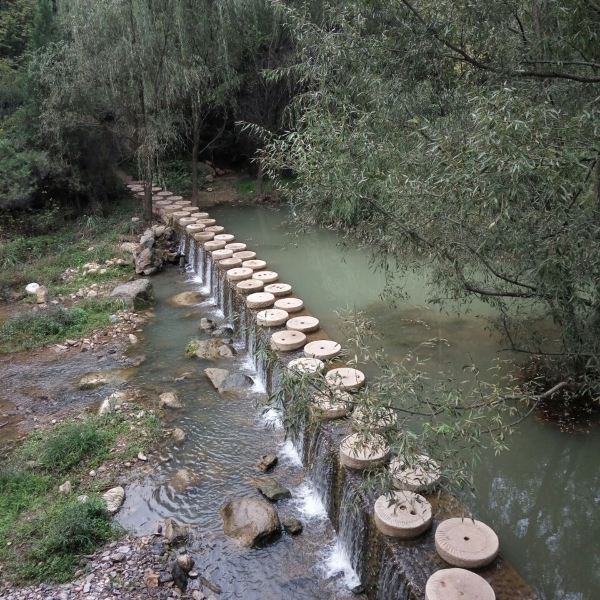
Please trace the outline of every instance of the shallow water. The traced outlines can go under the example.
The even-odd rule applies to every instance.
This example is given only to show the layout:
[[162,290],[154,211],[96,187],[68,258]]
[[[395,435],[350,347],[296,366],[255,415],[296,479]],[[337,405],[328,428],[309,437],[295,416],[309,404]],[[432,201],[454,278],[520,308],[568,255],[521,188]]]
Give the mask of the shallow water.
[[[600,557],[597,540],[600,533],[600,472],[597,465],[600,452],[600,433],[597,428],[590,433],[563,433],[556,426],[531,417],[510,440],[510,450],[500,455],[485,454],[476,472],[477,498],[474,512],[499,533],[502,553],[546,599],[586,600],[598,597],[600,586]],[[383,336],[383,343],[391,356],[398,358],[410,351],[418,350],[419,356],[430,359],[430,369],[460,373],[463,365],[474,362],[482,369],[488,368],[504,346],[500,336],[488,328],[487,318],[494,315],[485,304],[474,304],[469,314],[445,313],[427,303],[427,289],[423,274],[410,274],[404,288],[405,296],[394,309],[380,298],[385,283],[383,275],[370,269],[368,251],[357,247],[342,246],[340,237],[328,230],[316,230],[296,238],[282,211],[255,207],[218,207],[211,211],[216,220],[268,263],[268,268],[281,273],[281,281],[292,284],[295,292],[329,333],[339,331],[340,320],[336,312],[347,307],[363,311],[372,318]]]
[[[222,598],[272,599],[289,597],[297,599],[342,598],[349,594],[343,578],[352,583],[352,574],[348,564],[338,562],[332,570],[327,561],[334,552],[336,537],[324,511],[318,509],[318,498],[305,480],[305,474],[298,456],[285,440],[278,420],[264,415],[257,405],[261,394],[250,394],[241,398],[222,398],[212,387],[203,373],[204,367],[213,366],[243,371],[256,378],[243,351],[232,361],[210,362],[186,357],[184,352],[187,341],[199,335],[198,325],[201,316],[214,316],[218,313],[210,300],[192,308],[175,308],[167,302],[168,298],[181,291],[200,288],[200,283],[174,269],[152,278],[156,297],[155,319],[144,328],[144,348],[147,358],[130,384],[157,393],[175,390],[185,407],[169,414],[168,427],[182,427],[187,437],[180,445],[166,448],[162,453],[168,460],[157,466],[146,480],[128,487],[126,502],[118,515],[119,523],[139,534],[149,534],[156,531],[158,523],[167,516],[196,526],[190,547],[196,562],[197,570],[223,589]],[[283,534],[275,543],[249,551],[223,535],[219,509],[228,497],[257,494],[249,478],[263,475],[254,468],[261,454],[278,451],[280,461],[272,475],[292,491],[293,498],[276,503],[280,517],[291,515],[301,519],[305,530],[298,536]],[[194,477],[193,484],[184,490],[172,479],[179,469],[188,469]]]

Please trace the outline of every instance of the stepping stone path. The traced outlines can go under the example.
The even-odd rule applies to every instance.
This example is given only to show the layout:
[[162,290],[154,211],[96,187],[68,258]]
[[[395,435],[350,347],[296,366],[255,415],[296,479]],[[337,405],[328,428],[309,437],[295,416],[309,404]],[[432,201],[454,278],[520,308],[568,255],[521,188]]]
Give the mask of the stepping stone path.
[[225,241],[226,243],[230,243],[234,241],[235,237],[233,234],[221,233],[217,235],[216,234],[215,239],[221,241]]
[[[246,247],[247,247],[245,243],[234,242],[232,243],[228,243],[225,248],[232,250],[234,253],[246,251]],[[238,258],[242,258],[242,260],[244,260],[249,258],[253,258],[257,255],[256,254],[255,252],[251,252],[252,256],[248,256],[245,258],[241,256],[237,256]]]
[[304,354],[308,357],[317,358],[321,360],[328,360],[333,358],[341,352],[341,345],[335,341],[327,340],[318,340],[307,344],[304,348]]
[[453,566],[469,568],[476,568],[488,565],[496,558],[499,550],[499,541],[495,532],[483,522],[467,518],[451,518],[440,523],[435,534],[435,546],[440,557]]
[[274,327],[283,325],[288,320],[289,316],[287,312],[283,310],[277,309],[269,309],[261,311],[257,315],[257,324],[268,327]]
[[407,490],[415,492],[428,491],[432,491],[439,482],[441,475],[440,468],[437,462],[425,455],[417,455],[415,464],[409,466],[403,461],[399,457],[395,457],[390,463],[389,468],[394,486],[398,489]]
[[252,279],[245,279],[236,284],[236,289],[238,289],[241,293],[246,294],[259,291],[263,289],[264,285],[261,281],[256,280]]
[[[243,250],[238,251],[230,247],[237,244],[227,244],[226,248],[234,250],[234,257],[242,260],[248,260],[256,258],[256,252],[251,251]],[[246,244],[241,244],[244,245]]]
[[220,241],[216,240],[212,240],[212,241],[205,242],[204,246],[205,250],[210,251],[219,250],[224,248],[226,244],[227,243]]
[[252,276],[253,278],[261,281],[266,284],[274,282],[278,280],[278,273],[271,271],[255,271]]
[[303,301],[300,299],[291,297],[287,297],[276,300],[275,307],[285,310],[289,313],[293,313],[298,312],[303,309],[304,305]]
[[338,390],[332,390],[332,394],[319,392],[313,396],[313,404],[312,409],[315,414],[322,419],[328,420],[340,418],[347,416],[351,409],[352,403],[352,397],[349,393]]
[[455,568],[449,569],[441,569],[430,576],[426,584],[425,591],[425,600],[495,600],[496,596],[492,588],[487,581],[480,576],[472,572],[465,569]]
[[368,426],[375,431],[381,431],[394,426],[397,421],[397,414],[393,409],[384,407],[378,407],[370,410],[364,407],[358,407],[353,413],[352,418],[353,424],[356,429],[364,428]]
[[227,272],[227,276],[228,280],[233,281],[241,281],[250,278],[252,275],[252,270],[243,267],[231,269]]
[[290,284],[282,283],[275,283],[271,284],[265,286],[265,291],[271,293],[275,296],[278,297],[284,296],[292,292],[292,287]]
[[290,361],[287,365],[287,368],[293,371],[304,373],[318,373],[324,370],[325,366],[323,362],[318,359],[303,357]]
[[246,301],[248,307],[254,309],[265,308],[273,305],[275,298],[272,294],[270,294],[263,292],[259,292],[257,293],[253,293],[247,296]]
[[344,390],[345,391],[355,391],[359,389],[364,385],[365,377],[363,373],[357,369],[344,367],[345,368],[337,368],[329,371],[326,376],[326,382],[332,387]]
[[382,464],[387,460],[390,450],[388,445],[384,437],[378,434],[374,434],[366,438],[359,433],[355,433],[344,438],[340,445],[340,462],[346,466],[355,469],[360,470],[375,466]]
[[319,321],[317,318],[310,316],[301,316],[292,318],[286,323],[286,327],[291,330],[300,331],[306,333],[317,331],[319,328]]
[[432,519],[432,511],[430,503],[421,495],[408,491],[399,491],[389,495],[382,495],[376,500],[374,508],[374,521],[379,531],[388,536],[404,539],[413,539],[431,527]]
[[274,333],[271,337],[271,342],[274,349],[284,352],[291,351],[301,348],[306,342],[306,336],[304,333],[296,331],[280,331]]

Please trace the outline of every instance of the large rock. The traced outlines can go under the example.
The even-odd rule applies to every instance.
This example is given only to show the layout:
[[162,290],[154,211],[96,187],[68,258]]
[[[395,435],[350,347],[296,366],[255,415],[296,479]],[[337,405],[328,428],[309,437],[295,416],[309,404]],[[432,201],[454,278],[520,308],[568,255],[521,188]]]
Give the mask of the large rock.
[[115,514],[121,507],[124,501],[125,497],[125,492],[124,488],[120,486],[116,486],[103,494],[103,498],[106,504],[107,511],[111,514]]
[[193,339],[189,342],[186,348],[186,355],[208,360],[217,360],[221,358],[232,358],[235,354],[235,349],[229,345],[222,339],[217,338],[204,340]]
[[129,306],[133,306],[136,310],[148,307],[152,301],[152,285],[149,279],[141,278],[133,281],[121,284],[115,287],[111,293],[111,297],[120,298],[124,300]]
[[45,304],[48,302],[49,296],[47,288],[44,286],[39,286],[35,293],[36,297],[36,303],[39,304]]
[[266,501],[258,498],[241,497],[230,500],[221,508],[220,513],[223,520],[224,532],[227,535],[236,539],[243,545],[247,547],[255,546],[261,542],[266,541],[280,531],[281,527],[276,509]]
[[165,392],[159,395],[159,406],[162,408],[181,408],[182,404],[175,392]]
[[204,300],[204,295],[198,291],[186,291],[175,295],[170,298],[169,301],[172,304],[179,307],[187,307],[196,305]]
[[101,404],[98,410],[98,415],[102,416],[113,412],[121,408],[122,404],[128,400],[129,396],[126,392],[122,391],[116,391],[104,399]]
[[177,545],[185,543],[187,541],[189,534],[189,527],[180,524],[172,518],[168,518],[164,520],[163,529],[163,536],[167,542],[173,545]]
[[232,373],[226,369],[210,368],[203,370],[214,387],[221,393],[228,393],[234,395],[240,395],[245,393],[253,386],[253,380],[247,375],[239,373]]
[[261,477],[259,478],[253,478],[252,483],[266,498],[272,502],[275,502],[282,499],[291,497],[291,494],[290,490],[281,485],[277,480],[271,477]]

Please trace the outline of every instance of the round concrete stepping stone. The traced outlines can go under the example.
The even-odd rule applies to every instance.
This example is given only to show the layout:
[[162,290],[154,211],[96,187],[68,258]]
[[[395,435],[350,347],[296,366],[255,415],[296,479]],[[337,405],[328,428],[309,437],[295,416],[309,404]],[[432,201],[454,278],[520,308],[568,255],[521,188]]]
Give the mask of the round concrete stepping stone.
[[[225,259],[231,258],[233,256],[233,252],[224,248],[222,249],[213,251],[212,255],[213,259],[213,260],[218,261]],[[215,237],[215,241],[217,241],[216,235]]]
[[172,205],[172,202],[168,200],[160,200],[155,203],[155,205],[158,209],[159,208]]
[[318,340],[308,343],[304,348],[304,352],[305,356],[310,357],[317,358],[321,360],[329,360],[338,355],[341,351],[341,345],[335,341],[329,340]]
[[191,201],[185,200],[179,200],[173,203],[175,204],[182,207],[191,207],[192,203]]
[[244,268],[245,267],[251,268],[254,271],[259,271],[265,268],[267,264],[266,261],[258,259],[252,259],[248,260],[245,260],[243,264]]
[[441,471],[438,463],[426,455],[417,455],[415,463],[412,467],[407,464],[399,457],[392,458],[389,468],[394,486],[398,489],[416,492],[428,492],[434,489],[439,482],[441,475]]
[[293,351],[303,346],[306,341],[306,336],[303,332],[285,330],[276,332],[271,337],[271,344],[276,350],[283,351]]
[[190,216],[190,212],[186,210],[178,210],[176,211],[171,213],[171,216],[175,219],[177,219]]
[[215,219],[205,218],[199,218],[199,222],[206,225],[207,226],[214,226],[216,222],[216,220]]
[[[232,243],[228,243],[226,247],[227,248],[233,250],[235,254],[236,253],[246,250],[247,246],[245,243],[238,242],[234,242]],[[239,258],[242,258],[242,260],[246,260],[246,258],[240,256]],[[256,254],[257,253],[252,252],[254,258]]]
[[302,373],[310,373],[312,374],[321,372],[325,367],[324,363],[319,359],[304,357],[299,358],[291,361],[286,365],[288,369]]
[[253,273],[253,278],[258,279],[262,281],[266,284],[275,282],[278,278],[278,273],[271,271],[257,271]]
[[209,213],[205,212],[199,212],[197,216],[202,219],[210,218],[209,217]]
[[376,501],[374,507],[374,517],[375,523],[380,532],[388,536],[404,539],[413,539],[431,527],[432,519],[432,511],[430,503],[421,495],[408,491],[398,491],[388,495],[382,495]]
[[266,286],[265,291],[272,293],[277,297],[281,297],[285,296],[290,293],[291,293],[292,289],[292,285],[285,283],[274,283]]
[[298,312],[304,308],[304,304],[302,300],[298,298],[288,297],[276,300],[275,307],[285,310],[290,313]]
[[353,368],[344,367],[330,370],[326,375],[326,380],[329,385],[335,388],[341,389],[345,391],[355,391],[361,388],[365,382],[365,375],[360,371]]
[[217,240],[213,240],[205,242],[204,247],[207,251],[211,251],[223,249],[225,245],[225,242],[215,241]]
[[312,409],[315,414],[322,419],[330,420],[345,417],[351,409],[352,405],[352,397],[349,393],[338,390],[331,390],[331,393],[318,392],[313,397]]
[[481,576],[465,569],[455,568],[441,569],[432,574],[427,581],[425,589],[425,600],[496,600],[495,592],[488,582]]
[[194,217],[190,216],[191,217],[185,217],[181,218],[178,220],[178,224],[183,227],[187,227],[189,225],[196,223],[196,219]]
[[390,450],[388,445],[384,437],[378,434],[374,434],[368,437],[368,438],[359,433],[355,433],[344,438],[340,445],[340,462],[344,465],[351,468],[360,470],[364,469],[382,464],[387,460]]
[[[213,226],[208,226],[207,229],[208,230],[216,234],[222,234],[223,230],[224,232],[224,227],[219,225],[211,225]],[[204,219],[206,218],[201,218]]]
[[[239,267],[242,265],[241,259],[231,257],[229,258],[223,259],[218,262],[218,266],[223,269],[228,270]],[[214,257],[214,252],[213,255]]]
[[214,233],[210,232],[202,231],[203,232],[194,233],[193,236],[196,241],[200,242],[204,242],[211,241],[214,237]]
[[167,199],[172,201],[173,202],[177,202],[183,200],[183,197],[179,195],[172,195],[167,198]]
[[397,414],[393,409],[385,407],[378,407],[371,410],[361,406],[356,408],[352,416],[353,425],[355,429],[359,429],[369,427],[376,431],[381,431],[393,427],[397,421]]
[[233,234],[221,233],[217,235],[216,234],[215,239],[216,239],[230,243],[236,238]]
[[247,294],[260,291],[264,289],[264,284],[260,281],[252,279],[246,279],[236,284],[236,289],[243,294]]
[[317,318],[310,316],[300,316],[289,319],[286,325],[287,329],[299,331],[307,333],[313,332],[319,329],[319,321]]
[[244,261],[244,260],[248,260],[252,259],[256,257],[256,252],[244,250],[239,251],[234,248],[231,248],[231,246],[236,246],[240,245],[235,243],[233,244],[229,244],[225,247],[234,250],[234,257],[239,258]]
[[173,205],[163,207],[162,210],[164,214],[170,215],[176,212],[180,211],[180,207],[176,205],[172,204]]
[[159,192],[158,191],[157,196],[162,197],[169,197],[173,195],[172,192],[164,190],[163,190]]
[[258,325],[269,327],[274,327],[283,325],[289,317],[288,313],[286,311],[279,309],[267,309],[259,312],[256,316]]
[[258,293],[253,293],[247,296],[246,301],[248,307],[254,309],[265,308],[269,307],[273,305],[275,299],[273,295],[268,293],[260,292],[256,292]]
[[195,222],[191,224],[189,224],[186,228],[186,232],[190,233],[191,234],[198,233],[204,231],[205,227],[204,225]]
[[158,186],[153,186],[151,189],[153,193],[156,193],[162,191],[162,187]]
[[192,215],[199,219],[200,218],[202,218],[198,215],[200,214],[200,210],[198,207],[192,206],[188,206],[184,208],[189,211]]
[[227,272],[227,276],[228,280],[233,281],[241,281],[250,278],[252,274],[252,270],[241,267],[232,269]]
[[453,566],[469,568],[477,568],[490,564],[497,556],[499,549],[499,541],[495,532],[483,522],[467,518],[451,518],[441,522],[435,533],[435,543],[436,549],[441,558]]

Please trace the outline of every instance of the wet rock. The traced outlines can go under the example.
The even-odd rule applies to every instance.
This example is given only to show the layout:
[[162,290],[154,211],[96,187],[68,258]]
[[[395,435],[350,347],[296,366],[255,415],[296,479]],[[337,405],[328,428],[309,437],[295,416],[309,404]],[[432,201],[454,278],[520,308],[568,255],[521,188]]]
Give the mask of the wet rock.
[[213,386],[218,390],[222,385],[230,374],[228,370],[224,369],[214,368],[208,368],[204,370],[204,372],[210,381]]
[[215,326],[214,322],[210,319],[206,318],[202,317],[204,318],[201,318],[199,327],[204,331],[208,331],[213,330]]
[[177,427],[178,428],[174,428],[171,434],[173,439],[176,443],[180,443],[184,441],[186,437],[185,433],[182,429]]
[[186,291],[171,297],[169,301],[172,305],[180,307],[187,307],[195,305],[203,301],[205,297],[200,292],[196,291]]
[[182,569],[176,560],[172,565],[171,570],[171,574],[173,578],[173,581],[178,588],[183,592],[187,590],[188,577],[187,573]]
[[122,383],[126,378],[123,372],[119,369],[108,371],[100,371],[86,374],[80,379],[77,385],[80,390],[88,390],[95,389],[104,385],[115,383]]
[[214,387],[221,393],[228,393],[234,395],[244,394],[253,384],[253,380],[247,375],[239,373],[232,373],[226,369],[210,368],[203,370]]
[[169,484],[177,491],[182,492],[193,486],[200,484],[200,476],[187,468],[180,468],[176,472],[169,481]]
[[122,391],[117,391],[105,398],[102,402],[98,410],[98,415],[102,416],[103,415],[111,413],[120,408],[124,402],[128,399],[128,394]]
[[266,472],[272,469],[277,465],[278,459],[276,455],[272,454],[266,454],[261,457],[256,466],[257,469],[261,471]]
[[175,392],[165,392],[159,395],[159,406],[162,408],[168,408],[172,409],[181,408],[182,404]]
[[301,522],[297,518],[293,517],[284,517],[281,521],[283,527],[285,531],[293,535],[296,535],[302,532],[303,526]]
[[217,328],[212,331],[211,335],[215,337],[221,337],[228,338],[232,336],[234,332],[233,328],[225,325],[226,326],[221,326]]
[[107,511],[111,514],[115,514],[121,507],[124,501],[125,497],[125,492],[124,488],[120,486],[116,486],[103,494],[103,498],[106,504]]
[[224,534],[236,539],[244,546],[251,547],[269,539],[279,532],[281,527],[276,509],[266,501],[258,498],[240,497],[227,501],[220,510],[220,514],[223,520]]
[[222,339],[216,338],[217,339],[202,340],[194,339],[189,342],[186,347],[186,354],[191,357],[195,357],[206,360],[216,360],[220,358],[233,357],[236,351],[231,347],[227,346]]
[[221,358],[233,358],[236,353],[235,349],[232,345],[225,343],[218,346],[218,356]]
[[127,305],[132,307],[137,310],[146,308],[153,302],[152,291],[152,285],[149,279],[141,278],[133,281],[124,283],[116,286],[109,296],[122,299]]
[[139,342],[137,341],[139,341],[137,336],[133,334],[128,334],[128,337],[130,344],[135,345]]
[[72,486],[71,482],[68,480],[61,484],[58,489],[60,493],[63,494],[67,495],[72,493]]
[[162,542],[155,542],[154,544],[153,542],[151,549],[151,553],[156,556],[161,556],[165,554],[166,550],[165,544]]
[[178,556],[176,561],[179,566],[185,573],[189,573],[192,570],[195,563],[193,558],[189,554],[185,553]]
[[173,519],[167,517],[163,524],[163,536],[168,543],[172,545],[179,545],[184,543],[187,541],[189,534],[189,527],[180,524]]
[[262,494],[271,502],[275,502],[282,499],[291,497],[291,493],[290,490],[281,485],[277,480],[271,477],[262,477],[258,478],[253,478],[252,483],[258,490]]

